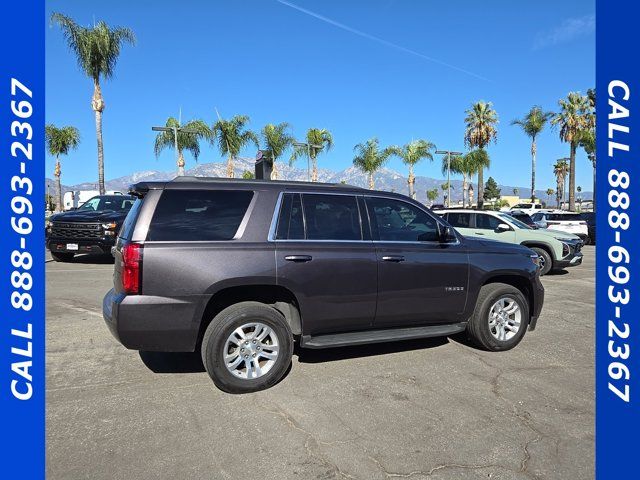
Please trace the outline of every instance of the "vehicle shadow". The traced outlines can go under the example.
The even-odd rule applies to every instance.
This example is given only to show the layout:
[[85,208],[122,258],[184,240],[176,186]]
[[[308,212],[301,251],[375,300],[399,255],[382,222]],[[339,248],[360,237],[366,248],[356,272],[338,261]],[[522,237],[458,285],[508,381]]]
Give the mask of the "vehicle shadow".
[[[298,361],[302,363],[323,363],[348,359],[368,357],[408,351],[439,347],[449,343],[448,337],[437,337],[402,341],[323,349],[302,349],[296,342],[293,354],[298,357]],[[195,373],[206,372],[199,352],[160,352],[138,351],[139,355],[144,365],[154,373]]]
[[361,345],[321,349],[308,349],[300,348],[297,342],[293,352],[298,358],[299,362],[304,363],[322,363],[357,358],[367,357],[408,351],[439,347],[449,343],[448,337],[436,337],[432,338],[428,338]]
[[155,373],[195,373],[206,372],[199,352],[153,352],[139,351],[139,355],[144,365],[150,370]]
[[551,276],[561,276],[565,275],[569,273],[566,269],[562,269],[558,270],[552,270],[546,275]]

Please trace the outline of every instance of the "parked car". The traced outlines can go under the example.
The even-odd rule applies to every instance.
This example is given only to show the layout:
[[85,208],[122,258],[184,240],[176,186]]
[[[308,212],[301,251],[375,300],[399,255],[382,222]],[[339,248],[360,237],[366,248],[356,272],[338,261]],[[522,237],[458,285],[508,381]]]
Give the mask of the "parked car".
[[514,243],[526,246],[535,251],[541,257],[542,263],[541,275],[545,275],[551,271],[582,264],[582,257],[581,248],[583,243],[579,237],[562,232],[556,232],[548,230],[534,230],[505,212],[465,210],[436,211],[463,235],[481,238],[488,238],[509,243]]
[[596,217],[595,212],[580,212],[580,218],[586,222],[588,230],[588,235],[585,240],[585,244],[594,244],[595,246],[596,240]]
[[523,223],[532,229],[539,229],[538,225],[533,221],[530,215],[524,212],[517,210],[513,211],[507,212],[509,215]]
[[129,195],[112,195],[96,196],[86,201],[82,206],[77,209],[51,215],[46,223],[46,245],[55,261],[70,262],[76,253],[99,253],[110,254],[119,230],[136,199]]
[[528,248],[493,241],[463,237],[423,205],[403,195],[372,191],[350,186],[312,183],[178,177],[175,181],[139,183],[131,191],[138,198],[121,229],[115,248],[114,287],[103,300],[103,316],[111,332],[126,348],[153,351],[200,351],[207,372],[221,390],[238,393],[261,390],[277,383],[290,366],[294,340],[303,348],[324,348],[448,335],[466,331],[472,342],[492,352],[511,349],[521,341],[526,329],[534,330],[542,307],[544,292],[539,276],[539,256]]
[[546,207],[540,203],[525,202],[527,203],[519,203],[510,208],[509,207],[509,211],[518,211],[526,213],[530,215],[545,209]]
[[569,233],[576,235],[582,239],[586,243],[588,236],[588,231],[587,222],[581,218],[580,214],[572,212],[555,210],[551,211],[544,211],[535,213],[532,217],[534,221],[540,228]]

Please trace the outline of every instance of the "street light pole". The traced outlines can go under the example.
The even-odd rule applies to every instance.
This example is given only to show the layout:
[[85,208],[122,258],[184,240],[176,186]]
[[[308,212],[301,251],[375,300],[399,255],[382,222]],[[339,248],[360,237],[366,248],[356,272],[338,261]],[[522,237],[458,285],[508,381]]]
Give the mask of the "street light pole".
[[179,165],[180,159],[180,153],[178,147],[178,132],[186,133],[191,134],[197,134],[198,132],[194,130],[188,129],[181,127],[168,127],[152,126],[152,131],[173,132],[174,138],[174,147],[176,154],[176,162],[178,166],[178,175],[184,175],[183,166],[182,167]]
[[[434,153],[439,154],[446,154],[447,156],[447,208],[451,207],[450,206],[450,200],[451,196],[450,189],[451,189],[450,184],[450,159],[451,155],[462,155],[462,153],[458,152],[443,150],[438,150]],[[464,195],[463,198],[464,200]]]
[[307,142],[293,142],[293,146],[298,147],[306,147],[307,149],[308,156],[307,163],[307,180],[309,181],[311,180],[310,175],[310,167],[311,151],[311,147],[321,150],[323,147],[323,145],[312,144]]

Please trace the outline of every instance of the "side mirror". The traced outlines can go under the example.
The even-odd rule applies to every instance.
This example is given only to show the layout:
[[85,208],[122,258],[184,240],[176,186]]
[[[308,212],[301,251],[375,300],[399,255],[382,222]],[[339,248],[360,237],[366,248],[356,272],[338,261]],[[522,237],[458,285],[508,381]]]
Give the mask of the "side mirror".
[[440,229],[440,240],[439,238],[440,243],[451,243],[456,241],[457,239],[455,232],[453,228],[454,227],[452,227],[447,226]]
[[504,223],[500,223],[495,230],[497,233],[501,233],[506,231],[510,231],[511,229],[511,228],[508,224]]

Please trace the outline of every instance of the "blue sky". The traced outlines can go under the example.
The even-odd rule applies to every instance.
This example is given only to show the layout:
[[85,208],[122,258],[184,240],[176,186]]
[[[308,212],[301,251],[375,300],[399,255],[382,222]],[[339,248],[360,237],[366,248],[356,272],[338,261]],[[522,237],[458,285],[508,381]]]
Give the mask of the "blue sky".
[[[216,107],[224,118],[241,113],[251,116],[251,127],[258,131],[265,123],[290,122],[294,136],[301,138],[308,127],[328,128],[334,134],[335,148],[319,159],[321,165],[338,171],[351,165],[354,145],[376,135],[382,144],[401,144],[422,137],[444,149],[463,150],[464,111],[476,100],[492,101],[500,119],[498,143],[489,147],[492,163],[489,174],[503,184],[527,186],[530,182],[529,140],[511,122],[537,103],[547,110],[557,109],[557,100],[571,91],[584,91],[595,85],[594,1],[548,1],[534,2],[451,0],[446,2],[402,0],[315,1],[307,0],[181,1],[148,0],[99,2],[68,0],[47,2],[49,11],[61,11],[85,26],[100,18],[110,24],[128,26],[137,34],[137,46],[124,48],[113,79],[102,83],[106,106],[103,121],[107,180],[141,170],[174,170],[176,158],[170,150],[154,158],[152,125],[161,125],[182,108],[182,119],[201,118],[213,124]],[[73,125],[80,129],[83,144],[63,162],[63,184],[97,180],[95,126],[90,104],[93,83],[80,72],[57,26],[46,26],[46,120],[59,125]],[[558,140],[558,131],[548,130],[539,138],[537,188],[555,187],[551,164],[569,154],[569,147]],[[583,151],[578,151],[577,184],[590,191],[592,171]],[[417,174],[440,178],[440,160],[418,166]],[[221,156],[214,147],[204,146],[199,162],[221,161]],[[388,166],[404,173],[406,169],[399,160],[393,158]],[[53,176],[53,159],[47,158],[47,176]],[[241,153],[244,157],[256,155],[254,146]],[[196,162],[188,155],[187,169]]]

